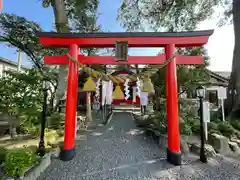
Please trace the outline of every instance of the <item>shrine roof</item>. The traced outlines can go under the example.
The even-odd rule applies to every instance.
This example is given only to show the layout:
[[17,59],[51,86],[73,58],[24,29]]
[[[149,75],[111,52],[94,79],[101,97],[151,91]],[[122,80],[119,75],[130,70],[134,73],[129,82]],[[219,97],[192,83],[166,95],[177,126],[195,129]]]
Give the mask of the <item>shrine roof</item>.
[[130,70],[118,70],[114,71],[110,74],[115,76],[117,75],[122,74],[134,75],[135,73]]
[[206,30],[202,31],[196,31],[174,32],[124,32],[90,33],[68,33],[46,32],[39,32],[35,34],[40,38],[40,43],[46,46],[59,47],[68,47],[72,44],[76,44],[83,48],[89,48],[94,47],[98,48],[115,47],[116,41],[128,41],[128,47],[164,47],[169,44],[175,44],[176,47],[185,47],[202,46],[208,42],[209,36],[213,34],[213,30]]
[[62,38],[123,38],[142,37],[184,37],[203,36],[209,36],[213,34],[214,30],[204,30],[202,31],[193,31],[173,32],[108,32],[88,33],[67,33],[47,32],[38,32],[35,34],[39,37],[43,37]]

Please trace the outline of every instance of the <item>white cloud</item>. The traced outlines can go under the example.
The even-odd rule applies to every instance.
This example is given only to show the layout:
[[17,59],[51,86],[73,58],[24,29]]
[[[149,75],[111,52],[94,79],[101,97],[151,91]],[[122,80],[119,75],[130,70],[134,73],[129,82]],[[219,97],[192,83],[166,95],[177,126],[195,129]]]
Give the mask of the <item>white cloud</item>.
[[233,25],[228,25],[221,27],[222,28],[217,27],[217,21],[219,20],[219,16],[221,16],[224,10],[225,9],[218,9],[215,13],[212,18],[207,20],[203,22],[198,26],[198,30],[201,30],[214,29],[214,31],[213,35],[209,38],[209,42],[204,46],[208,49],[208,54],[210,57],[210,65],[209,69],[215,71],[231,71],[232,62],[232,58],[234,45],[234,36]]
[[232,61],[233,52],[234,44],[234,37],[233,26],[231,25],[227,26],[225,26],[221,28],[216,29],[214,33],[210,38],[208,43],[206,46],[209,55],[211,59],[210,60],[210,69],[216,71],[231,71]]

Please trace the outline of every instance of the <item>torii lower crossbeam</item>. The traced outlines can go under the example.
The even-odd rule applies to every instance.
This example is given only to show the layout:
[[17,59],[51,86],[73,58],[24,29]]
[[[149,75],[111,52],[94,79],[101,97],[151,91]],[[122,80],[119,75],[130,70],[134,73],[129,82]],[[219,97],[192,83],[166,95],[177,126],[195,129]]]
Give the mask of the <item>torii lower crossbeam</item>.
[[[113,56],[90,56],[78,55],[78,59],[79,63],[84,64],[107,64],[111,65],[124,64],[153,64],[151,65],[163,64],[166,60],[166,54],[160,54],[162,55],[154,56],[130,56],[128,57],[128,61],[124,62],[117,62]],[[203,64],[204,60],[202,56],[191,56],[177,55],[176,58],[176,64],[188,65],[193,64],[197,65],[198,64]],[[44,64],[69,64],[69,60],[67,56],[65,55],[63,56],[45,56],[44,59]]]
[[[210,35],[213,33],[213,29],[207,31],[185,32],[173,32],[169,33],[153,32],[134,33],[130,32],[124,33],[65,33],[43,32],[36,33],[40,38],[40,43],[47,47],[62,47],[70,49],[70,54],[74,59],[78,59],[79,62],[83,64],[117,64],[112,57],[102,57],[100,56],[96,57],[79,55],[79,48],[95,48],[114,47],[117,40],[118,41],[127,41],[129,47],[161,47],[165,48],[165,54],[153,57],[149,57],[145,56],[141,57],[129,57],[127,64],[162,64],[174,54],[176,48],[201,46],[207,43]],[[166,77],[167,116],[167,126],[168,138],[167,159],[169,163],[176,165],[181,165],[180,136],[179,132],[178,107],[177,79],[176,72],[176,64],[203,64],[203,58],[198,56],[185,56],[179,55],[167,64]],[[65,125],[64,146],[60,156],[62,160],[70,160],[74,158],[75,154],[75,122],[78,82],[78,66],[66,57],[68,56],[60,56],[52,57],[46,56],[44,60],[45,64],[67,64],[69,65],[67,89],[66,110]]]

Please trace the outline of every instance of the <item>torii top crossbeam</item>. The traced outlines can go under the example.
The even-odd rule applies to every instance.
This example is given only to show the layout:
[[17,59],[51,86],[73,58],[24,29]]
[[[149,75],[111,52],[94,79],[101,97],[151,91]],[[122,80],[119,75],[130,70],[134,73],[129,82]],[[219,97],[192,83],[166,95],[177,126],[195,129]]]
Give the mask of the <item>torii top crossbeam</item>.
[[63,47],[69,47],[70,44],[76,44],[80,47],[88,48],[95,47],[97,48],[104,47],[108,48],[115,47],[115,42],[125,40],[123,41],[128,41],[128,47],[164,47],[168,44],[175,44],[175,47],[186,47],[201,46],[207,43],[209,36],[213,34],[213,30],[206,30],[204,31],[180,32],[135,32],[105,33],[67,33],[45,32],[38,32],[37,35],[40,39],[40,43],[46,46]]

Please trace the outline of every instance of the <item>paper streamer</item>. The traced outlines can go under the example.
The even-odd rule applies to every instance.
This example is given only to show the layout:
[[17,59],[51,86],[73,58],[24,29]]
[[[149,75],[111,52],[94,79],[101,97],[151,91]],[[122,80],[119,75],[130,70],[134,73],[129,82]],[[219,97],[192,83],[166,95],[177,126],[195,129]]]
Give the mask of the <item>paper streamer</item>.
[[128,93],[130,93],[129,89],[129,85],[128,85],[130,81],[131,80],[127,79],[126,80],[124,84],[125,98],[125,100],[128,100],[130,96],[130,94]]
[[136,89],[137,92],[136,92],[139,97],[140,97],[141,89],[141,83],[139,78],[137,78],[136,86],[137,84]]
[[99,78],[96,83],[96,91],[95,96],[97,100],[98,103],[100,100],[100,89],[101,81]]

